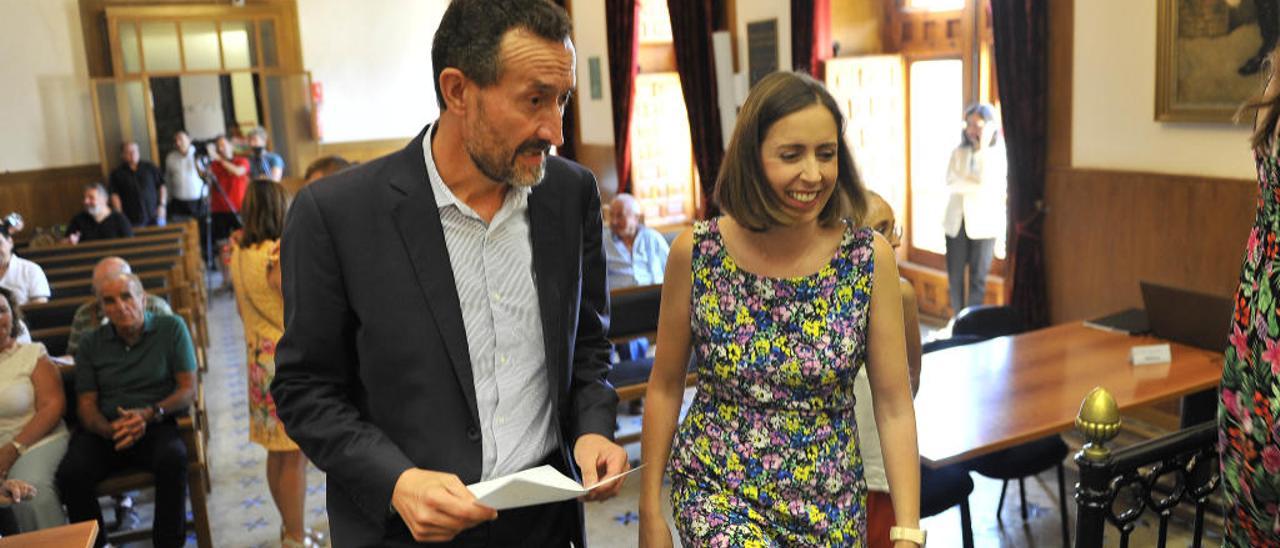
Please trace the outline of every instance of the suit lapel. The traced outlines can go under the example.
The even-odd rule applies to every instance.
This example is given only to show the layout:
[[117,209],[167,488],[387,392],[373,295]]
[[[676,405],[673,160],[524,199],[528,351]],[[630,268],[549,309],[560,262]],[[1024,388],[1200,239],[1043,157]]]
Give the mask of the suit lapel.
[[563,312],[566,308],[561,301],[560,284],[565,274],[559,271],[562,264],[560,259],[563,255],[562,228],[564,222],[560,214],[560,201],[554,192],[555,188],[544,180],[529,196],[528,204],[530,232],[532,241],[533,267],[541,314],[549,389],[554,390],[557,397],[562,393],[560,374],[563,370],[565,334],[562,330]]
[[473,376],[462,313],[438,210],[427,174],[422,148],[424,136],[430,132],[429,128],[400,153],[403,161],[397,163],[399,169],[392,174],[390,185],[402,195],[393,198],[393,218],[429,309],[434,319],[474,421],[479,422]]

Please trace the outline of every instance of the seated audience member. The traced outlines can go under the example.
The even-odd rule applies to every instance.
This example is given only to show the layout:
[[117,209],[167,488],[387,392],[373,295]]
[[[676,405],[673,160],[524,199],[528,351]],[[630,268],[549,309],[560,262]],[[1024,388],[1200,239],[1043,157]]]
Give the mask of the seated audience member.
[[266,149],[268,135],[266,129],[259,126],[250,131],[248,138],[248,142],[250,149],[250,154],[248,158],[250,165],[250,179],[268,179],[278,183],[282,180],[285,163],[280,155]]
[[615,289],[640,285],[661,284],[669,250],[669,245],[663,236],[655,230],[642,224],[635,198],[628,194],[618,194],[609,206],[608,233],[604,241],[606,253],[609,289]]
[[202,217],[204,213],[202,201],[204,185],[195,157],[196,149],[186,131],[178,131],[173,135],[175,147],[165,158],[165,185],[168,201],[166,207],[169,220],[175,221]]
[[332,155],[320,158],[312,162],[307,168],[304,175],[304,185],[309,184],[321,178],[339,172],[353,164],[340,156]]
[[5,222],[0,223],[0,249],[0,286],[12,291],[19,307],[31,303],[39,303],[46,302],[51,296],[51,289],[42,267],[33,262],[14,255],[14,242]]
[[[867,484],[867,547],[872,548],[890,548],[892,544],[889,539],[889,530],[896,522],[888,487],[880,441],[875,418],[869,379],[865,367],[860,369],[855,380],[855,411],[864,470],[864,477]],[[913,396],[918,389],[921,368],[922,352],[917,303],[914,288],[908,280],[900,278],[899,282],[906,339],[908,368]],[[874,191],[867,191],[868,207],[863,224],[881,233],[895,249],[901,244],[901,234],[897,228],[894,213],[888,203]]]
[[110,201],[112,208],[124,214],[133,227],[139,227],[165,224],[166,214],[164,205],[167,200],[167,194],[160,169],[153,163],[141,159],[139,145],[134,142],[125,142],[121,148],[122,164],[111,172],[109,179]]
[[54,483],[54,474],[67,449],[68,433],[62,419],[66,404],[60,374],[48,358],[43,344],[25,344],[17,341],[18,325],[21,314],[10,291],[0,288],[0,349],[0,479],[24,481],[34,486],[35,490],[23,504],[0,507],[0,514],[10,514],[21,533],[66,524],[66,519]]
[[[56,473],[56,482],[71,522],[97,520],[100,530],[105,530],[94,487],[114,471],[137,467],[153,473],[155,480],[155,512],[152,535],[153,546],[164,548],[183,546],[185,539],[185,517],[188,456],[174,416],[190,406],[195,396],[195,353],[188,331],[181,318],[145,312],[142,283],[134,274],[116,274],[97,287],[97,298],[110,322],[82,339],[76,355],[75,379],[80,427],[73,433],[66,455]],[[98,536],[98,547],[105,545],[105,536]]]
[[[66,351],[69,358],[73,358],[78,350],[82,338],[89,335],[107,322],[100,301],[95,299],[83,304],[75,311],[67,344]],[[118,275],[131,273],[131,267],[123,258],[113,256],[102,259],[97,264],[93,272],[92,282],[95,294],[105,281]],[[166,300],[158,296],[146,294],[144,304],[145,311],[154,315],[173,315],[172,309]]]
[[111,209],[108,204],[108,194],[106,189],[100,182],[85,184],[83,202],[84,210],[77,214],[69,221],[66,232],[66,240],[73,244],[86,241],[128,237],[133,235],[132,226],[124,215]]

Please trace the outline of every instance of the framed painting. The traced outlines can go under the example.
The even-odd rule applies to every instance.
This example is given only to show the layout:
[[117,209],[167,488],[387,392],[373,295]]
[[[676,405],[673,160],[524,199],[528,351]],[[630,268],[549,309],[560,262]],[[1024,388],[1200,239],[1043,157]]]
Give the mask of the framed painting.
[[1155,120],[1170,122],[1232,123],[1235,114],[1243,103],[1261,91],[1266,70],[1263,64],[1266,54],[1275,47],[1280,28],[1280,0],[1158,0],[1157,64]]

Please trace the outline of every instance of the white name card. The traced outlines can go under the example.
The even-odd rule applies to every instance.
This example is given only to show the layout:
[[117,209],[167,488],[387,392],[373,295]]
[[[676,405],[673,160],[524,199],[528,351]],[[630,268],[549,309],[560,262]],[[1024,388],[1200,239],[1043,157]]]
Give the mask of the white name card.
[[1171,362],[1171,348],[1169,344],[1160,344],[1141,346],[1135,346],[1131,348],[1131,361],[1132,365],[1162,364]]

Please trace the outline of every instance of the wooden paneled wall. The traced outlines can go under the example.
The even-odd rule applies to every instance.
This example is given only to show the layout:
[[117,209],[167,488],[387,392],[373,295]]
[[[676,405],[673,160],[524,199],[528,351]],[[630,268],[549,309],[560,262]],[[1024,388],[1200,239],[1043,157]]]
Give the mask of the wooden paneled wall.
[[1047,211],[1045,241],[1048,296],[1053,323],[1085,319],[1141,304],[1139,281],[1144,280],[1225,296],[1234,291],[1256,205],[1256,182],[1246,180],[1068,168],[1049,170],[1046,186]]
[[99,165],[95,164],[6,173],[0,174],[0,216],[16,211],[23,216],[26,228],[20,236],[31,236],[37,227],[48,227],[67,223],[82,207],[83,185],[93,181],[103,181]]

